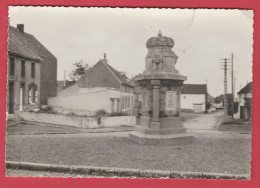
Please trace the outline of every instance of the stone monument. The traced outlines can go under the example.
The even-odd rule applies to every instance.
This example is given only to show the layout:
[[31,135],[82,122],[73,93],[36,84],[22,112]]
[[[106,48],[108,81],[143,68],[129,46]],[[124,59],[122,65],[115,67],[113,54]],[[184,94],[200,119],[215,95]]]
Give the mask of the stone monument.
[[146,46],[148,49],[148,53],[145,60],[145,71],[140,75],[135,78],[135,100],[134,113],[141,115],[140,118],[139,125],[135,125],[135,130],[128,135],[130,139],[141,144],[149,144],[162,145],[179,144],[192,142],[193,138],[190,134],[186,133],[186,130],[183,126],[180,117],[180,102],[181,88],[187,77],[180,74],[175,68],[178,57],[172,50],[174,43],[173,39],[168,37],[164,36],[159,31],[158,37],[152,37],[147,41]]

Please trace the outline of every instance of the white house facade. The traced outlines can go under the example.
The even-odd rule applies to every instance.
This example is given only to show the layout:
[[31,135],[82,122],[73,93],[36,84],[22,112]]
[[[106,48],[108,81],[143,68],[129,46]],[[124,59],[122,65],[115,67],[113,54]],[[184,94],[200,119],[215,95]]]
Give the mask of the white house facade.
[[252,82],[250,82],[243,88],[239,91],[237,97],[238,95],[238,101],[237,99],[238,105],[238,114],[236,114],[236,117],[242,119],[251,119],[252,105]]
[[186,111],[191,111],[201,113],[206,111],[206,101],[207,101],[213,104],[214,100],[214,98],[210,95],[207,92],[207,85],[205,84],[184,84],[184,85],[181,91],[181,108],[183,111],[188,110]]
[[57,93],[57,97],[53,97],[48,99],[48,105],[57,111],[64,113],[73,113],[79,115],[94,115],[97,111],[102,110],[106,111],[108,113],[119,113],[123,112],[129,114],[131,114],[134,103],[134,99],[133,88],[135,87],[129,84],[127,78],[117,71],[107,63],[107,59],[103,59],[98,61],[77,83]]

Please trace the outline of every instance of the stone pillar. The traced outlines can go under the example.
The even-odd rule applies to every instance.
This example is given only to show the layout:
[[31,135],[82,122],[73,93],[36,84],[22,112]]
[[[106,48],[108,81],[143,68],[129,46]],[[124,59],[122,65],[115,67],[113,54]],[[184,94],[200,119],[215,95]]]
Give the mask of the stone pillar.
[[122,111],[120,109],[120,99],[119,98],[115,99],[117,100],[117,112],[118,112]]
[[111,102],[111,113],[115,112],[114,111],[114,98],[110,98]]
[[150,127],[153,128],[158,128],[156,129],[160,128],[159,116],[160,104],[159,105],[160,99],[160,80],[151,80],[151,84],[153,87],[153,92],[152,90],[153,95],[152,108],[152,121]]
[[20,102],[19,111],[23,111],[23,100],[24,92],[22,87],[20,87]]
[[158,80],[152,80],[151,83],[153,87],[153,104],[152,108],[153,110],[152,117],[152,121],[155,122],[159,122],[159,96],[160,98],[159,93],[159,89],[160,81]]

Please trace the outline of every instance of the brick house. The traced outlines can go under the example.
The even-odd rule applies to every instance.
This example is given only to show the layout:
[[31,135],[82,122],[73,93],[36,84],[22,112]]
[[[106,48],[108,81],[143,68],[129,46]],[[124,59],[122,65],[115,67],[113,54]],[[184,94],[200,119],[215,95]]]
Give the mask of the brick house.
[[8,32],[8,73],[7,77],[8,81],[7,98],[7,112],[10,114],[14,113],[19,110],[21,111],[27,109],[38,108],[40,104],[46,104],[48,97],[56,95],[57,66],[57,60],[36,38],[32,35],[24,32],[24,24],[18,24],[16,28],[9,25]]
[[121,73],[108,64],[107,60],[104,56],[104,59],[99,60],[91,69],[86,72],[84,76],[77,81],[77,83],[57,93],[57,97],[53,97],[48,99],[48,105],[52,106],[54,110],[59,108],[59,111],[64,111],[77,114],[92,115],[99,110],[104,110],[108,113],[121,112],[131,113],[134,102],[133,87],[134,86],[130,85],[128,79]]

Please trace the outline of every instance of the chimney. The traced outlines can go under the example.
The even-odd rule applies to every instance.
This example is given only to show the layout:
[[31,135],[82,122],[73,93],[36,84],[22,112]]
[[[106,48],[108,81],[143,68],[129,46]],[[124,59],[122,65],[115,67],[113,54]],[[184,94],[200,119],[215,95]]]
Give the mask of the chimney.
[[17,29],[22,33],[24,33],[24,24],[17,24]]
[[106,53],[104,53],[104,57],[103,60],[106,64],[107,62]]

